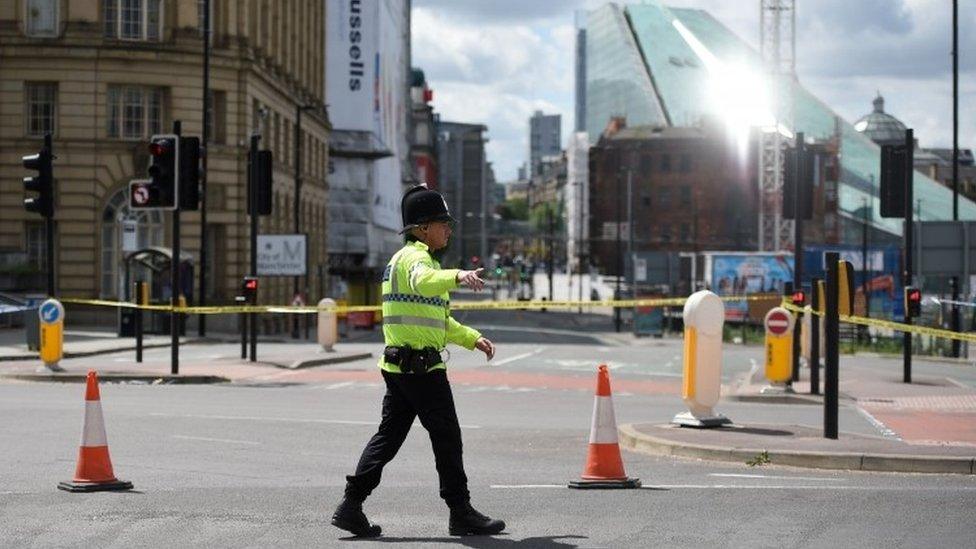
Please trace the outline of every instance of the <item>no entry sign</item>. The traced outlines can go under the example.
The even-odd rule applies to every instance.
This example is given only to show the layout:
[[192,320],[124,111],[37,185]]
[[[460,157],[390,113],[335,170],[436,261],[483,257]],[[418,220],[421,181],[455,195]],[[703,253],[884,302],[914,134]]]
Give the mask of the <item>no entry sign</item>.
[[791,314],[785,309],[777,307],[769,311],[766,316],[764,324],[767,332],[777,336],[787,333],[791,328],[793,319]]

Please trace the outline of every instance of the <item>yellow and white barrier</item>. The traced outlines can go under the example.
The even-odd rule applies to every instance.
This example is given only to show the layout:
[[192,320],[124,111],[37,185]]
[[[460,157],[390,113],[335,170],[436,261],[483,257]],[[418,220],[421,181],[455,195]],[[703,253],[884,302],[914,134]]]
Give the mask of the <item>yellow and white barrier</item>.
[[724,302],[715,294],[707,290],[703,290],[691,295],[686,301],[683,313],[684,327],[684,369],[682,391],[682,398],[689,411],[677,414],[671,422],[683,426],[703,428],[715,427],[732,423],[728,418],[714,412],[713,408],[720,398],[721,382],[722,339],[725,316]]
[[318,324],[317,333],[318,343],[322,346],[325,351],[332,352],[334,346],[338,339],[338,326],[336,306],[336,302],[328,297],[318,302]]
[[38,370],[45,371],[63,371],[58,362],[63,358],[64,320],[65,316],[64,306],[57,300],[52,298],[43,302],[38,309],[40,334],[40,358],[44,365]]
[[764,320],[765,334],[765,376],[771,385],[763,389],[763,393],[791,391],[786,387],[792,376],[792,361],[794,318],[789,311],[781,307],[776,307],[767,312]]

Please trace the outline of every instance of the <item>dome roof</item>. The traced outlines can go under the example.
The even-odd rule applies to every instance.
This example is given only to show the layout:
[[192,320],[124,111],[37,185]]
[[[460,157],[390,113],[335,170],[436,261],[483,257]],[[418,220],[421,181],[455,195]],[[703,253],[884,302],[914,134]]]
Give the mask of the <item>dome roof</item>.
[[853,125],[856,130],[866,135],[879,145],[904,143],[906,127],[904,123],[893,116],[884,112],[884,99],[880,94],[873,101],[874,111],[860,119]]

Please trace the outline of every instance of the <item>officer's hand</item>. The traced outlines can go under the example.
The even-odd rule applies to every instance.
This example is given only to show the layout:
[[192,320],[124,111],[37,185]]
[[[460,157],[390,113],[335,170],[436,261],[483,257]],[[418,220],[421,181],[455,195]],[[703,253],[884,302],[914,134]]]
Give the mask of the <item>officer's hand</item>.
[[470,288],[476,291],[480,291],[484,285],[484,280],[480,278],[480,274],[483,270],[483,268],[479,268],[472,271],[460,270],[457,276],[457,280],[460,285],[468,286]]
[[495,353],[495,347],[491,341],[484,337],[479,337],[475,345],[477,349],[485,353],[488,361],[492,359]]

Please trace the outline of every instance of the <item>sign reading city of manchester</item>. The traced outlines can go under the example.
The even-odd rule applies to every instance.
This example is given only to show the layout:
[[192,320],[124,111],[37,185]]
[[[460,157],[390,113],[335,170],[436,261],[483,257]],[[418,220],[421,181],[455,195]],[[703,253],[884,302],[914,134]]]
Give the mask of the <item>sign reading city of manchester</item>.
[[301,234],[287,234],[285,235],[257,235],[257,275],[262,276],[306,276],[307,235]]

